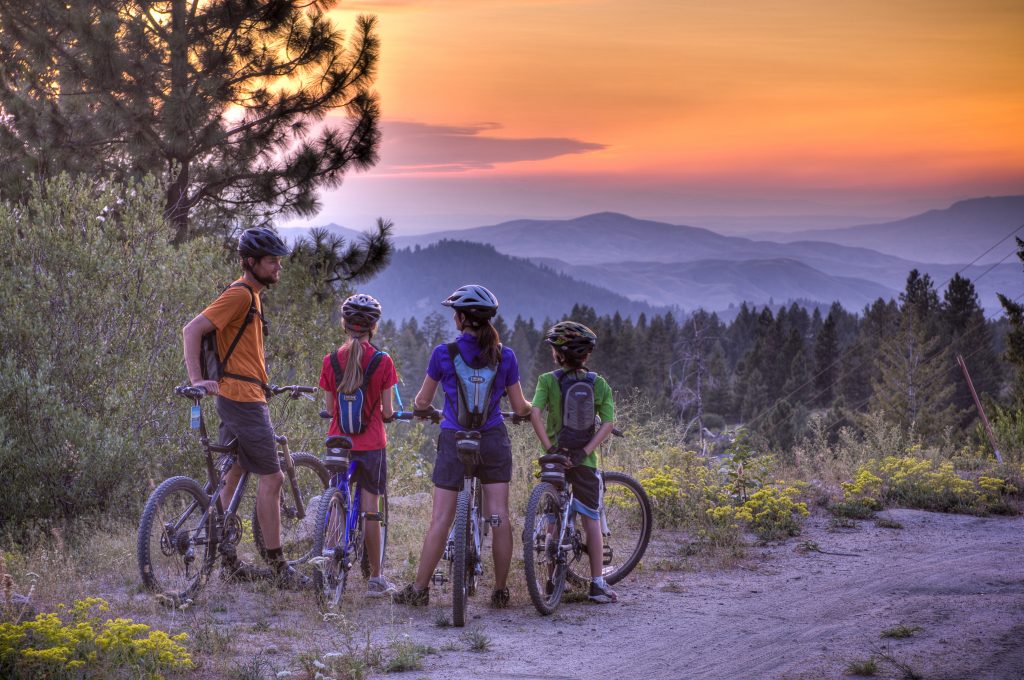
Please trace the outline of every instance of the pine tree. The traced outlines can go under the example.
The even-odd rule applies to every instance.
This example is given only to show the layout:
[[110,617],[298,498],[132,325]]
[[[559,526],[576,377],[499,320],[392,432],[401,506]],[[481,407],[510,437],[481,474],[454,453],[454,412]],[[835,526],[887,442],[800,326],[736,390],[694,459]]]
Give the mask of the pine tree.
[[[325,13],[333,1],[273,0],[211,0],[206,2],[121,0],[36,0],[32,2],[4,2],[0,18],[0,151],[5,161],[0,168],[0,197],[18,200],[28,191],[31,179],[64,171],[121,179],[157,174],[166,184],[165,214],[179,243],[198,230],[229,230],[240,222],[265,223],[274,216],[309,216],[318,212],[317,188],[338,186],[348,171],[368,168],[376,162],[379,139],[377,98],[371,89],[380,50],[373,17],[359,17],[349,47]],[[345,112],[346,120],[323,122],[331,111]]]
[[873,385],[871,411],[881,412],[886,420],[906,429],[912,428],[924,442],[936,442],[946,427],[955,424],[955,408],[952,402],[954,388],[950,380],[949,364],[952,360],[948,349],[940,337],[929,333],[914,307],[906,307],[901,316],[900,323],[895,333],[883,340],[877,359],[879,374]]
[[[973,284],[970,280],[956,274],[951,280],[944,294],[941,313],[944,330],[943,335],[950,338],[951,353],[963,355],[970,371],[973,383],[978,394],[998,395],[1001,383],[1001,373],[998,359],[992,345],[991,333]],[[969,428],[978,415],[968,386],[958,365],[950,366],[951,380],[955,386],[953,400],[957,410],[963,414],[960,423],[962,429]]]
[[814,382],[813,387],[814,397],[811,403],[819,407],[826,407],[832,404],[835,396],[835,384],[838,380],[840,359],[835,316],[831,312],[825,319],[815,340],[814,351]]
[[[1005,336],[1006,349],[1004,358],[1015,368],[1014,385],[1014,391],[1018,402],[1024,402],[1024,305],[1019,302],[1020,298],[1012,299],[1000,293],[998,297],[1005,312],[1010,329]],[[1024,263],[1024,240],[1016,237],[1018,258]]]

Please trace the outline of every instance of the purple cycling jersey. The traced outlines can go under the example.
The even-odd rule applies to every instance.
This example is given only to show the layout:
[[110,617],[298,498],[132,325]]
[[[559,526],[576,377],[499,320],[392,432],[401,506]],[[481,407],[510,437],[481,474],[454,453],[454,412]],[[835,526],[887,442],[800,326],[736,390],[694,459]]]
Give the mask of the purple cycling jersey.
[[[445,400],[441,428],[453,430],[464,429],[457,423],[458,398],[456,373],[446,345],[442,344],[435,347],[431,355],[426,374],[441,385],[445,395]],[[492,390],[488,416],[481,430],[488,430],[502,423],[502,417],[500,411],[500,400],[505,394],[506,388],[519,382],[520,378],[517,359],[513,351],[503,345],[500,365]],[[466,362],[472,366],[478,366],[480,349],[475,336],[469,333],[462,333],[456,341],[461,355]]]

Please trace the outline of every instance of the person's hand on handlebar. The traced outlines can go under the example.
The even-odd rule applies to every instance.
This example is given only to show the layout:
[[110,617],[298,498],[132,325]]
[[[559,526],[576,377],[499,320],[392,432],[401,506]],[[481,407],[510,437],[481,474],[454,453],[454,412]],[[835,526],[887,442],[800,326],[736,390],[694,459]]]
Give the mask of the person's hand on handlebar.
[[217,381],[209,380],[200,380],[191,383],[192,387],[200,388],[210,395],[220,395],[219,384]]

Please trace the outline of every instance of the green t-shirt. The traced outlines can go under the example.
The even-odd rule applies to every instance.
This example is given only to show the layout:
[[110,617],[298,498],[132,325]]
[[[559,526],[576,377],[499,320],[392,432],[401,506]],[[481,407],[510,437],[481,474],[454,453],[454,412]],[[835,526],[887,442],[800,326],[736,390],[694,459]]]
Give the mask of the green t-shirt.
[[[551,442],[555,443],[562,426],[562,416],[561,389],[553,371],[542,375],[538,380],[532,403],[533,407],[546,412],[546,431]],[[610,387],[603,377],[596,375],[594,389],[595,411],[603,423],[613,422],[615,416],[613,395]],[[597,454],[595,450],[581,464],[591,467],[597,468]]]

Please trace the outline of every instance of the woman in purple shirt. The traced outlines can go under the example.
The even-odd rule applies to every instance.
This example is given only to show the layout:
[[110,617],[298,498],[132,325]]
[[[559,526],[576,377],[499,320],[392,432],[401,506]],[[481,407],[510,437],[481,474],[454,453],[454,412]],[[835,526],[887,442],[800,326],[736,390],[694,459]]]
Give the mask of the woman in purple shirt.
[[[509,518],[508,503],[512,464],[511,444],[500,411],[500,398],[507,394],[512,410],[518,415],[529,415],[532,406],[526,399],[519,381],[518,363],[512,350],[501,345],[499,334],[490,321],[497,314],[498,300],[487,288],[477,285],[467,285],[458,289],[441,304],[453,308],[456,327],[461,333],[453,347],[443,344],[434,348],[422,386],[414,400],[414,409],[429,409],[439,385],[444,389],[445,401],[432,480],[434,484],[432,516],[421,552],[415,581],[393,596],[395,602],[419,606],[428,605],[430,579],[441,557],[455,513],[458,493],[462,489],[464,469],[457,456],[455,432],[474,428],[481,433],[481,463],[475,473],[483,486],[484,516],[497,516],[500,522],[493,529],[492,545],[495,577],[492,605],[499,608],[507,606],[510,594],[506,586],[512,551],[512,530]],[[460,404],[456,360],[473,369],[488,369],[496,371],[485,412],[478,417],[481,426],[471,428],[459,424]]]

